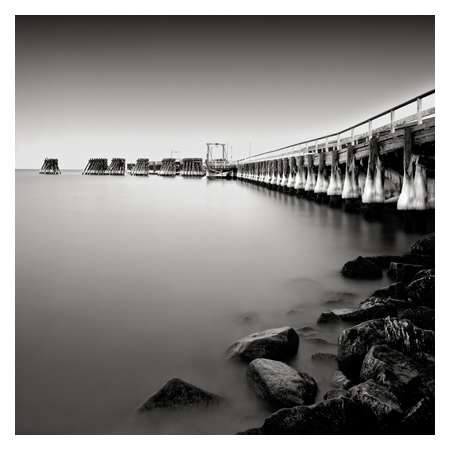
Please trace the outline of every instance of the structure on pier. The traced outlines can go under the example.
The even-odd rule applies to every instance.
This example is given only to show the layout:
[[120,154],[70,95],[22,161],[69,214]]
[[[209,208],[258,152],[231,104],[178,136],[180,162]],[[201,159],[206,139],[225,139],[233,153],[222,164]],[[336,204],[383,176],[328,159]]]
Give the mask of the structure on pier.
[[205,171],[203,166],[203,162],[202,158],[184,158],[181,162],[181,166],[180,175],[188,177],[201,177],[205,175]]
[[125,166],[126,168],[125,159],[123,158],[113,158],[110,164],[108,169],[109,175],[121,175],[121,176],[125,175]]
[[[431,106],[424,110],[421,103],[425,100],[430,101],[434,104],[434,90],[425,93],[339,132],[265,152],[237,161],[237,178],[241,180],[261,184],[271,188],[295,194],[327,203],[335,207],[343,204],[346,209],[373,209],[382,204],[395,204],[398,210],[421,211],[434,208],[435,121],[435,107]],[[405,108],[415,106],[416,112],[396,119]],[[379,126],[374,128],[376,122]]]
[[149,174],[149,159],[147,158],[140,158],[142,159],[137,159],[136,164],[132,170],[130,175],[139,176],[148,176]]
[[61,172],[58,165],[58,159],[53,159],[45,158],[45,159],[41,168],[39,172],[41,174],[49,174],[54,175],[61,174]]
[[153,174],[151,175],[157,174],[161,169],[161,165],[162,165],[161,161],[149,161],[149,174]]
[[161,163],[161,167],[158,173],[159,175],[164,176],[176,176],[178,171],[178,169],[176,159],[172,158],[164,158]]
[[84,175],[109,175],[108,160],[105,158],[92,158],[94,159],[90,159],[82,173]]

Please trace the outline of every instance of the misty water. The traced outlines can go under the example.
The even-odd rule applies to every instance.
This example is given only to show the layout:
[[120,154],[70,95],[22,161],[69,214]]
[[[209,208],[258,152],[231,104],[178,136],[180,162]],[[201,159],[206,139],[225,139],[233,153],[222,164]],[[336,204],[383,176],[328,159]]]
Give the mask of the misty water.
[[[225,359],[225,350],[234,340],[256,331],[279,326],[314,327],[316,332],[300,338],[299,355],[289,364],[314,376],[320,386],[319,399],[329,387],[335,364],[311,361],[314,352],[335,353],[339,327],[315,325],[321,312],[333,307],[356,304],[388,281],[359,282],[343,279],[339,272],[344,262],[357,256],[403,253],[418,235],[404,233],[391,222],[377,223],[311,202],[238,181],[211,181],[200,179],[149,177],[91,177],[67,171],[60,176],[44,176],[32,171],[16,171],[16,433],[49,434],[106,433],[233,433],[260,425],[272,409],[257,398],[246,382],[246,364]],[[179,377],[227,399],[221,406],[207,409],[137,413],[138,406],[172,377]]]

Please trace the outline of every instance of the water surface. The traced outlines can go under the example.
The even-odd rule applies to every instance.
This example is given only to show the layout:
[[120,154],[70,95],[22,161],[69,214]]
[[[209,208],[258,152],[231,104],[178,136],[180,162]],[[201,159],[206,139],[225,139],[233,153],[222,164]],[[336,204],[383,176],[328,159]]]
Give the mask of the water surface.
[[[356,282],[343,279],[338,272],[345,261],[360,255],[404,253],[417,235],[404,233],[390,223],[370,223],[357,216],[238,181],[211,181],[200,179],[149,177],[82,177],[79,172],[65,172],[60,176],[43,176],[31,171],[16,171],[16,432],[20,434],[137,433],[232,433],[259,425],[272,409],[258,400],[246,382],[246,365],[224,359],[224,352],[234,339],[265,328],[290,325],[296,328],[311,326],[317,330],[310,341],[301,337],[300,352],[291,365],[316,377],[322,394],[329,388],[334,365],[311,362],[312,352],[336,352],[337,328],[316,326],[318,314],[341,298],[344,304],[355,304],[384,282]],[[179,377],[226,397],[224,406],[207,411],[135,413],[137,408],[171,377]]]

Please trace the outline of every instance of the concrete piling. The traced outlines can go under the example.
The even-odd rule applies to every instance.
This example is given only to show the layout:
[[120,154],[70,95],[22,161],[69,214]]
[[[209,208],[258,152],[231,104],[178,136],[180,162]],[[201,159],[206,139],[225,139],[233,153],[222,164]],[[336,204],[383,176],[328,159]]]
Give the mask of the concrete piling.
[[58,163],[58,159],[50,158],[45,158],[45,159],[42,166],[39,172],[41,174],[45,174],[56,175],[61,174]]

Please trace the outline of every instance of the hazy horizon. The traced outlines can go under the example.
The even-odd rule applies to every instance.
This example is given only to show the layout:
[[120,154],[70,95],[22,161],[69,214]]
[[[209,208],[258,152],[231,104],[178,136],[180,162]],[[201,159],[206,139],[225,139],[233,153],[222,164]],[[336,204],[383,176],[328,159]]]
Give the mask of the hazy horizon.
[[250,148],[255,153],[340,129],[434,87],[434,16],[243,16],[16,16],[16,169],[39,168],[45,156],[59,158],[61,169],[81,169],[90,157],[125,157],[128,162],[144,156],[158,161],[174,152],[173,157],[205,157],[207,142],[225,142],[231,146],[233,158],[248,156]]

